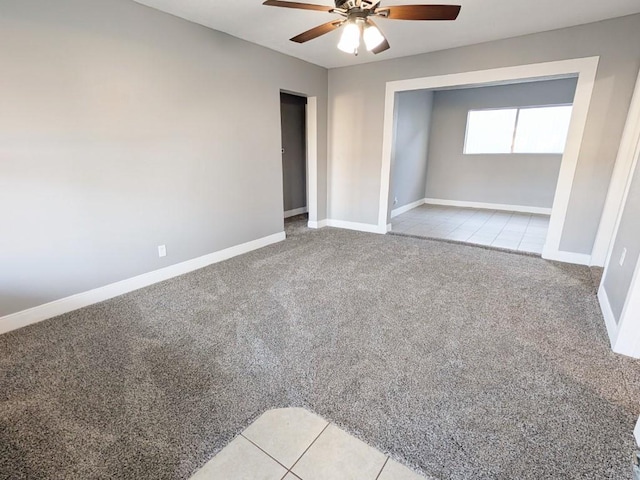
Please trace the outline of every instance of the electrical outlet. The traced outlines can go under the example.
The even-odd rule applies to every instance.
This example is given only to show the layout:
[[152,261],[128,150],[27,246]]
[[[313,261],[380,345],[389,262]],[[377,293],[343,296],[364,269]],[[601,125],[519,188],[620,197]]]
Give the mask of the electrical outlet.
[[627,251],[626,247],[625,249],[624,247],[622,253],[620,257],[619,264],[620,266],[624,266],[623,265],[626,257]]
[[161,257],[165,257],[167,254],[165,245],[161,245],[159,246],[158,247],[158,256]]

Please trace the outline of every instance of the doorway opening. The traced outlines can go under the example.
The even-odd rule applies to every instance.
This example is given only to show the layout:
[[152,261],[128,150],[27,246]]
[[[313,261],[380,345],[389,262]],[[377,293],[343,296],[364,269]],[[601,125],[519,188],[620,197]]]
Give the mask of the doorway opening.
[[511,83],[403,91],[396,94],[391,172],[391,195],[390,216],[392,233],[456,241],[541,255],[547,235],[554,197],[569,127],[578,77],[574,75],[563,78]]
[[379,210],[377,231],[387,231],[391,228],[390,219],[393,198],[391,194],[391,168],[393,148],[396,94],[400,92],[428,89],[440,89],[452,87],[470,87],[480,85],[499,85],[573,77],[577,77],[577,82],[566,143],[560,166],[546,238],[542,250],[542,258],[572,263],[590,265],[591,255],[561,250],[561,245],[579,154],[581,147],[597,69],[599,57],[582,58],[508,67],[387,82],[385,100]]
[[302,215],[307,216],[308,212],[307,167],[307,128],[306,123],[307,97],[280,92],[281,120],[281,146],[283,181],[283,215],[285,219]]

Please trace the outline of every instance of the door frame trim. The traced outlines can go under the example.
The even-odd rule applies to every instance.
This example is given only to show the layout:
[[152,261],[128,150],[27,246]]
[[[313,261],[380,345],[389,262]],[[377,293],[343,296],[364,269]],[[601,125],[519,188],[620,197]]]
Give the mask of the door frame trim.
[[635,154],[640,144],[640,72],[639,72],[629,109],[621,141],[606,198],[601,219],[592,253],[592,265],[604,266],[609,263],[614,240],[618,229],[622,210],[625,204],[628,191],[628,183],[635,165],[636,158]]
[[307,170],[306,174],[307,188],[308,227],[312,228],[318,228],[317,222],[318,220],[318,125],[318,115],[317,96],[308,97],[306,107],[306,156]]
[[[306,184],[308,223],[308,228],[319,228],[318,219],[318,100],[317,96],[310,96],[303,93],[282,89],[278,92],[306,98],[305,115],[305,126]],[[286,216],[283,207],[283,208],[283,220]]]
[[561,164],[552,210],[549,229],[542,254],[543,258],[555,260],[589,264],[591,255],[564,251],[560,250],[560,246],[585,127],[595,81],[599,56],[523,65],[395,81],[386,82],[383,139],[378,223],[378,230],[386,229],[387,219],[389,211],[389,196],[391,161],[393,142],[393,124],[396,92],[459,86],[495,85],[513,83],[518,81],[537,80],[577,76],[578,80],[574,99],[571,123]]

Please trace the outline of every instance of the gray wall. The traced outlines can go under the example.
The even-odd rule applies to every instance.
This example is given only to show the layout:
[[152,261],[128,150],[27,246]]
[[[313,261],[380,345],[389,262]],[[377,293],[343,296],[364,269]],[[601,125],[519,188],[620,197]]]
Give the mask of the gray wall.
[[281,92],[281,121],[282,143],[283,152],[282,157],[284,208],[285,212],[307,206],[306,177],[306,130],[305,126],[306,106],[306,98],[288,94]]
[[[622,312],[636,266],[640,257],[640,165],[635,169],[626,203],[624,207],[616,239],[613,246],[611,258],[603,284],[615,318],[617,322]],[[623,266],[618,265],[624,248],[628,249]]]
[[[326,218],[326,120],[327,70],[125,0],[4,0],[0,6],[0,219],[0,316],[282,231],[282,182],[280,140],[280,89],[319,97],[319,219]],[[157,245],[167,245],[168,256],[158,259]]]
[[520,84],[441,91],[435,92],[426,187],[426,198],[432,198],[547,208],[552,207],[562,155],[541,154],[464,155],[464,146],[468,111],[472,109],[533,106],[572,103],[577,82],[575,78]]
[[378,218],[385,88],[388,81],[590,56],[601,56],[585,131],[585,138],[581,149],[560,246],[561,250],[587,254],[591,253],[638,70],[640,65],[640,14],[617,19],[426,54],[329,70],[329,218],[376,225]]
[[427,160],[429,153],[429,134],[431,127],[431,116],[433,100],[433,92],[425,90],[402,92],[397,94],[395,105],[394,138],[391,171],[391,204],[396,196],[399,202],[391,208],[395,209],[424,198],[426,183]]

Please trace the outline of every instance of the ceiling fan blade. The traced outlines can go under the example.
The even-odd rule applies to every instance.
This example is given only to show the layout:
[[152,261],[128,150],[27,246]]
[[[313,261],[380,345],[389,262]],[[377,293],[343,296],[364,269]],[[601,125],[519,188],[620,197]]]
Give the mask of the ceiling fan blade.
[[461,10],[461,6],[457,5],[400,5],[396,6],[390,6],[376,9],[375,13],[390,19],[409,20],[455,20]]
[[390,47],[389,43],[386,38],[385,38],[383,42],[378,46],[376,48],[372,49],[372,53],[377,54],[381,53],[389,49]]
[[308,41],[330,32],[340,27],[345,21],[340,20],[334,21],[323,24],[313,28],[298,35],[290,39],[292,41],[298,43],[304,43]]
[[308,10],[314,10],[318,11],[331,12],[335,7],[320,5],[303,3],[278,0],[266,0],[263,5],[279,7],[299,9]]
[[367,22],[377,28],[383,36],[384,38],[383,42],[379,45],[371,50],[372,53],[377,54],[378,54],[385,51],[389,49],[390,47],[389,43],[386,37],[382,31],[371,19],[372,18],[367,18]]

